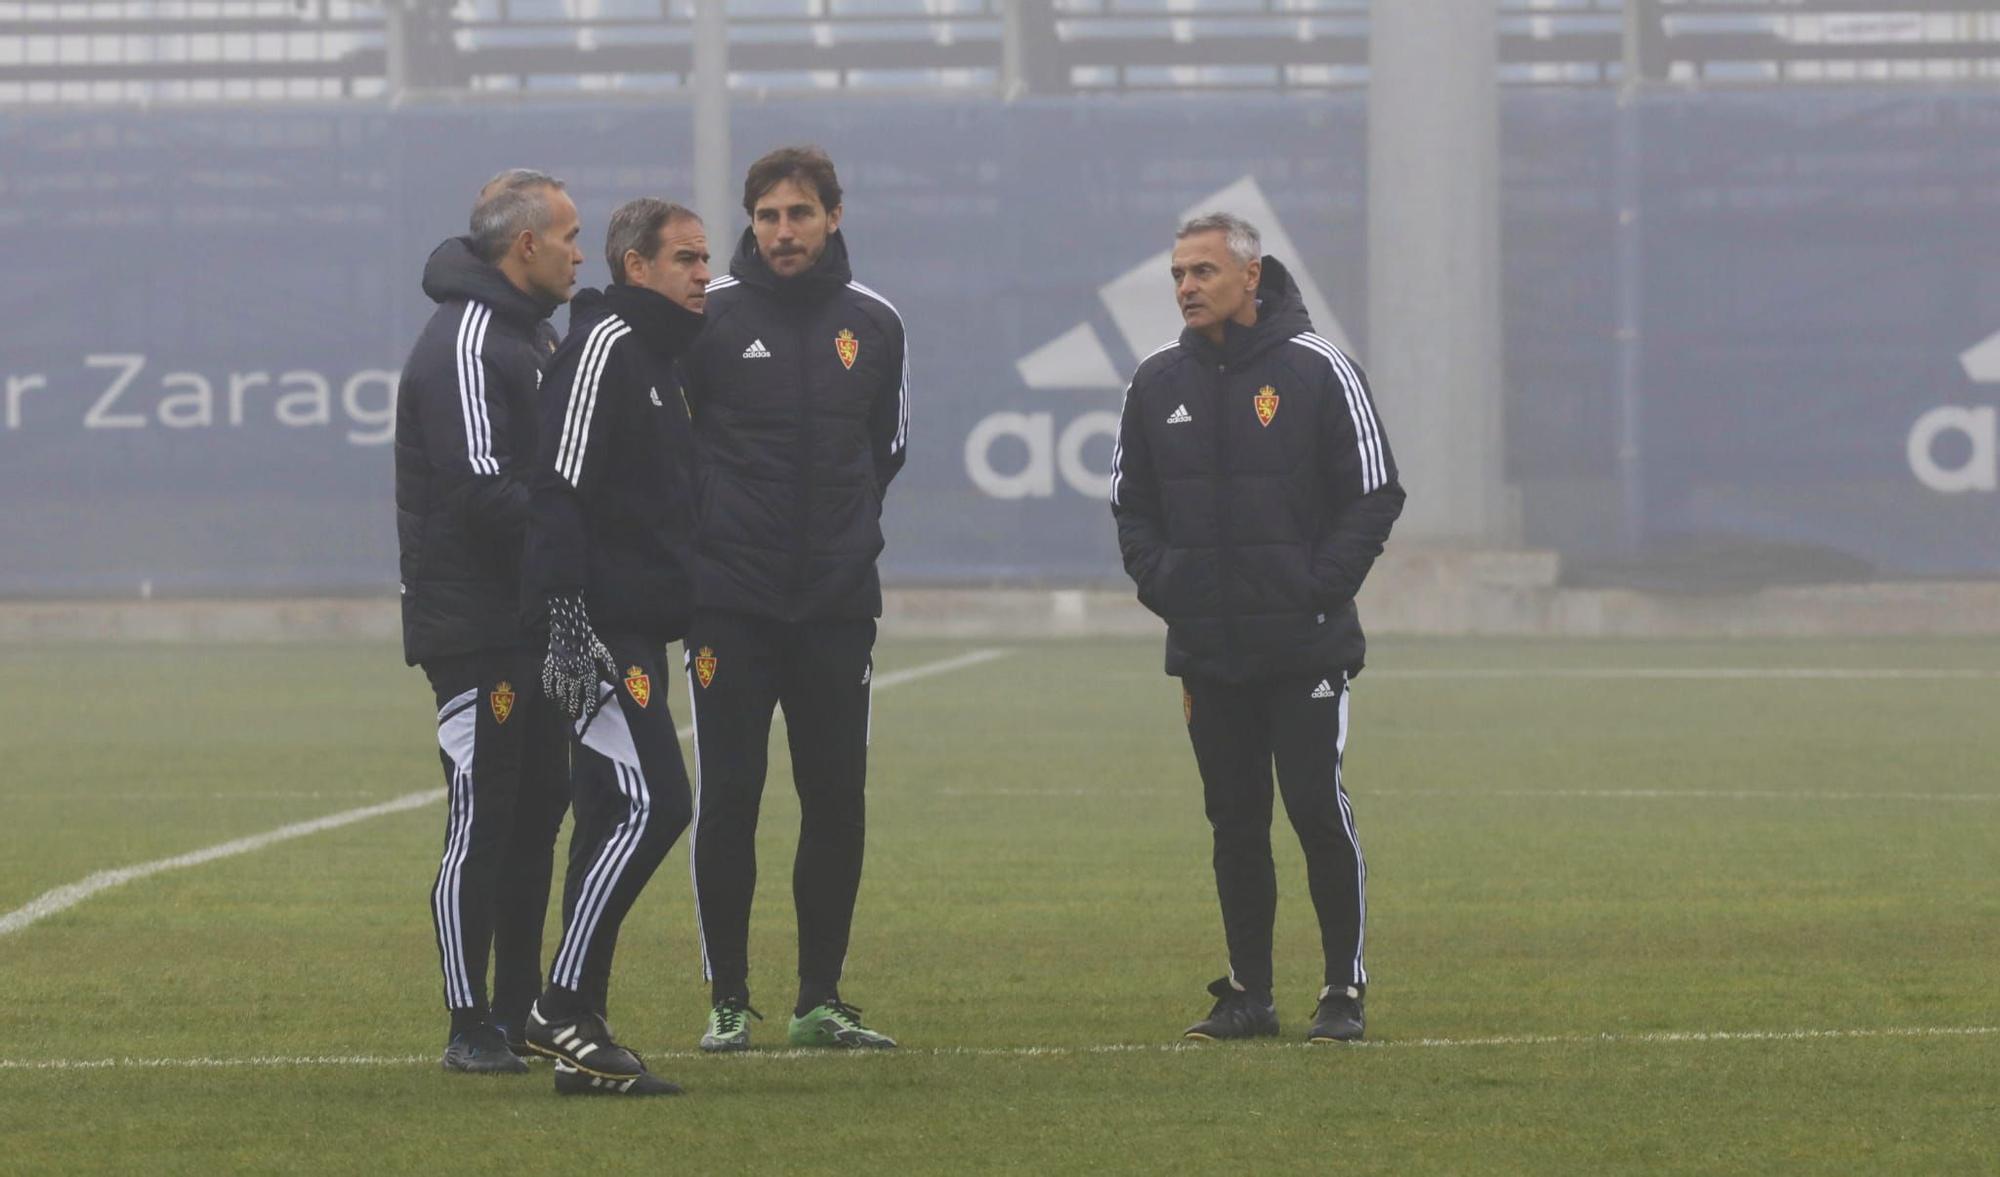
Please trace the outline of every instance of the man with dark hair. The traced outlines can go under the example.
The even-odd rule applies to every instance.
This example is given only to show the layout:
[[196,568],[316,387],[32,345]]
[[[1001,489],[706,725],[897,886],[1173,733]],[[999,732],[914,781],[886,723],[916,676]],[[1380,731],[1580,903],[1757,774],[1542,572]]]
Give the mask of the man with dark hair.
[[[408,663],[423,666],[437,697],[437,739],[450,797],[446,844],[431,899],[451,1027],[442,1065],[455,1071],[519,1073],[527,1067],[508,1046],[541,986],[539,962],[556,835],[567,800],[567,743],[558,717],[537,688],[535,644],[518,617],[523,531],[528,509],[527,464],[534,453],[538,387],[555,339],[547,317],[569,297],[580,255],[578,213],[559,179],[518,168],[489,180],[472,211],[470,233],[441,243],[426,262],[422,289],[438,306],[411,352],[399,388],[395,449],[404,649]],[[493,956],[492,1004],[487,1001],[486,974],[489,945]]]
[[528,1017],[527,1043],[555,1060],[555,1087],[559,1094],[676,1094],[680,1088],[649,1073],[638,1055],[613,1040],[605,1019],[613,953],[623,918],[691,817],[690,791],[668,702],[665,648],[685,633],[694,604],[693,438],[675,364],[701,329],[709,253],[701,220],[680,205],[644,198],[615,211],[606,238],[614,282],[602,293],[582,290],[574,300],[569,333],[553,360],[532,487],[524,573],[524,611],[548,636],[542,684],[573,724],[574,827],[564,897],[564,931],[545,990]]
[[1111,497],[1125,568],[1137,584],[1139,600],[1167,621],[1166,672],[1182,679],[1184,713],[1203,785],[1230,970],[1208,988],[1216,1004],[1185,1036],[1203,1040],[1277,1035],[1272,956],[1276,885],[1270,841],[1274,772],[1306,859],[1309,887],[1321,929],[1326,978],[1308,1040],[1327,1043],[1363,1036],[1365,869],[1341,772],[1349,720],[1349,682],[1364,664],[1365,644],[1354,600],[1406,499],[1364,375],[1341,350],[1312,331],[1298,288],[1277,259],[1262,255],[1257,230],[1235,216],[1217,213],[1191,220],[1179,231],[1170,266],[1185,327],[1179,339],[1142,360],[1126,396],[1114,459]]
[[903,321],[888,301],[852,279],[843,237],[841,193],[832,162],[818,147],[775,150],[751,165],[743,205],[750,217],[727,276],[710,283],[706,330],[684,362],[701,464],[700,607],[684,645],[696,724],[697,804],[691,853],[712,1011],[700,1047],[714,1052],[749,1048],[748,928],[755,882],[755,837],[773,708],[783,706],[802,818],[793,876],[799,945],[799,991],[787,1037],[796,1046],[893,1047],[894,1040],[865,1026],[838,993],[862,868],[872,649],[882,602],[875,560],[884,544],[879,520],[884,491],[904,462],[908,419],[908,369]]

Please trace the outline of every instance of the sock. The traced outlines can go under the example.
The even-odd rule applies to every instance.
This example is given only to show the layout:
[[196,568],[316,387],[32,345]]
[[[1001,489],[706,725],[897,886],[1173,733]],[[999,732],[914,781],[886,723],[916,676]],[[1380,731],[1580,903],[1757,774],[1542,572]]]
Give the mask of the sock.
[[457,1038],[468,1031],[489,1020],[487,1010],[482,1007],[472,1007],[464,1009],[449,1010],[451,1023],[450,1034],[452,1038]]
[[551,983],[537,1002],[536,1007],[544,1019],[550,1022],[569,1020],[588,1011],[588,1005],[576,991]]

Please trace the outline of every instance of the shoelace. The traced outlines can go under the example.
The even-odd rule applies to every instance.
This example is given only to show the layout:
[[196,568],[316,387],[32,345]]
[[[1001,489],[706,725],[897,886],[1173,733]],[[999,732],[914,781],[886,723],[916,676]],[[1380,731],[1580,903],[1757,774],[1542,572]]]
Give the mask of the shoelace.
[[830,1013],[836,1020],[840,1021],[848,1028],[859,1030],[865,1029],[860,1019],[861,1009],[850,1005],[840,999],[836,998],[825,1003]]
[[715,1007],[716,1032],[721,1035],[733,1035],[742,1029],[746,1012],[760,1021],[764,1020],[763,1015],[745,1002],[728,1000]]

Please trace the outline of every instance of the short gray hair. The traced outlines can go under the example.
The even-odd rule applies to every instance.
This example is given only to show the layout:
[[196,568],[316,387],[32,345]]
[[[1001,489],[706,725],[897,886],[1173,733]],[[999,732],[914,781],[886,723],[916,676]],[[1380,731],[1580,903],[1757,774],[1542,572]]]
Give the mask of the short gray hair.
[[505,256],[512,241],[524,230],[542,231],[553,220],[548,192],[565,188],[564,182],[547,173],[525,168],[514,168],[497,174],[483,186],[470,218],[470,235],[474,252],[483,262],[496,263]]
[[1199,233],[1222,232],[1225,236],[1226,247],[1236,260],[1246,265],[1262,257],[1261,238],[1257,229],[1244,219],[1227,212],[1215,211],[1193,218],[1182,225],[1175,236],[1177,241]]
[[643,258],[652,259],[659,250],[662,231],[670,224],[683,218],[700,219],[691,209],[676,203],[648,197],[633,200],[621,206],[612,214],[607,232],[605,254],[613,284],[627,283],[622,261],[628,251],[637,251]]

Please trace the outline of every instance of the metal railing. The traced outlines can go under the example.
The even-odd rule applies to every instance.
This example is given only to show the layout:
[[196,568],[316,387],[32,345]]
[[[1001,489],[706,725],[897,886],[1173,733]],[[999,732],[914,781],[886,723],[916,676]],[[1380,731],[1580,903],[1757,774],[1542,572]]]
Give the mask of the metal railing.
[[[695,65],[695,0],[0,0],[0,105],[366,99],[415,92],[673,91],[688,88]],[[727,83],[735,93],[933,90],[1058,94],[1200,89],[1323,90],[1363,85],[1368,75],[1369,0],[731,0],[728,6]],[[1503,84],[1607,85],[1621,83],[1629,59],[1652,81],[1708,85],[2000,78],[2000,19],[1991,0],[1634,0],[1631,14],[1620,0],[1499,0],[1497,58]]]

